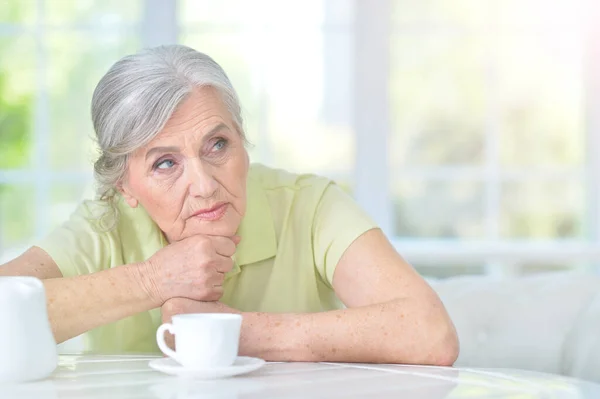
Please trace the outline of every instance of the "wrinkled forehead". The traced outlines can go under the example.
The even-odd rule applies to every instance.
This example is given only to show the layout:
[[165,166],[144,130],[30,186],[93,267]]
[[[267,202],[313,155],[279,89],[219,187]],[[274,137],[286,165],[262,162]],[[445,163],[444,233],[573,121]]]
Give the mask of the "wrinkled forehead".
[[177,107],[171,116],[153,139],[148,143],[139,149],[135,153],[143,152],[158,145],[185,145],[189,142],[198,142],[215,133],[239,133],[229,110],[216,89],[209,87],[201,87],[191,92]]

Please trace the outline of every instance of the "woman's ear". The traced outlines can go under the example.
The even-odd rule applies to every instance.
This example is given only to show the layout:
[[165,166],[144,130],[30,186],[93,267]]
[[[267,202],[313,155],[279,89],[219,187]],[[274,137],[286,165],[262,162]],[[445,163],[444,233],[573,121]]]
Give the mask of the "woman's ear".
[[137,207],[139,202],[138,201],[132,194],[127,184],[121,182],[116,185],[117,190],[121,193],[125,201],[131,208],[135,208]]

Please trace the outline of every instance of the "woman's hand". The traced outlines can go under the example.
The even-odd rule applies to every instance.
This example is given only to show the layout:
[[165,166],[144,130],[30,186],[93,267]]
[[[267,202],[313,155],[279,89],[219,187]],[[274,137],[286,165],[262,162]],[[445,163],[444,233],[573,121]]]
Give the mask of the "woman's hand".
[[220,299],[223,293],[223,284],[225,273],[229,272],[233,266],[232,257],[241,238],[235,236],[231,238],[214,236],[198,235],[171,244],[161,249],[144,263],[143,285],[150,296],[161,306],[169,299],[179,297],[202,301],[216,301]]

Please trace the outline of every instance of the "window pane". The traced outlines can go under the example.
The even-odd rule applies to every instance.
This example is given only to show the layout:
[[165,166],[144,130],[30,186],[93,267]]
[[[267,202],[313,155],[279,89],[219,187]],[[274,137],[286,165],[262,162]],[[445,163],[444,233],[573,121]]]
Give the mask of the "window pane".
[[537,239],[560,238],[582,238],[585,207],[583,186],[581,182],[576,181],[534,182],[512,182],[503,184],[501,204],[501,224],[502,236],[506,238],[530,238]]
[[552,28],[555,33],[563,34],[567,30],[581,29],[584,26],[580,23],[585,15],[586,3],[591,4],[596,0],[554,0],[550,1],[544,0],[495,0],[494,5],[494,15],[498,22],[500,27],[506,31],[513,30],[533,30],[541,28]]
[[47,1],[45,10],[46,14],[46,19],[49,25],[59,26],[64,25],[100,25],[106,32],[115,25],[130,24],[135,23],[139,20],[141,15],[142,5],[140,0],[99,0],[77,1],[66,1]]
[[67,221],[72,213],[82,200],[85,194],[89,191],[93,185],[91,181],[87,184],[83,183],[79,184],[56,184],[52,186],[50,194],[50,200],[45,213],[49,218],[49,219],[47,224],[50,230],[56,227]]
[[25,36],[0,38],[0,86],[0,169],[28,167],[31,158],[33,134],[33,115],[35,99],[35,92],[37,87],[35,47],[32,38]]
[[50,139],[49,158],[53,170],[70,170],[83,168],[87,171],[97,155],[92,138],[94,135],[90,112],[92,94],[99,80],[112,64],[125,55],[136,51],[138,43],[136,38],[125,37],[107,31],[102,37],[88,35],[58,34],[48,35],[47,43],[49,56],[47,72],[50,102]]
[[[348,174],[352,173],[355,140],[350,109],[350,62],[349,35],[344,33],[324,33],[317,29],[305,31],[303,35],[292,32],[273,34],[271,45],[273,49],[269,56],[266,87],[269,97],[268,119],[269,135],[272,146],[273,162],[282,167],[297,171],[311,171],[323,173]],[[349,93],[340,98],[335,93]]]
[[37,217],[35,203],[35,188],[31,185],[27,185],[5,184],[0,186],[0,252],[10,248],[20,247],[30,244],[31,239],[35,233],[35,221]]
[[483,25],[486,21],[486,14],[490,1],[474,0],[422,0],[418,1],[410,0],[394,0],[392,3],[392,22],[396,24],[413,24],[418,26],[435,24],[454,24],[462,26],[477,25]]
[[498,71],[499,79],[498,85],[500,96],[500,132],[499,136],[502,162],[506,167],[532,165],[530,166],[557,165],[574,166],[581,165],[585,158],[584,110],[583,51],[581,37],[562,31],[560,35],[553,34],[536,36],[501,36],[498,58],[499,67]]
[[408,180],[397,182],[394,193],[395,201],[396,233],[400,236],[430,238],[481,238],[483,231],[484,208],[483,203],[483,185],[479,182],[413,181]]
[[392,135],[390,160],[393,168],[423,165],[479,164],[483,162],[485,110],[485,86],[482,62],[483,43],[478,39],[467,36],[450,37],[442,36],[421,36],[399,35],[392,37],[391,85]]
[[320,25],[324,20],[324,2],[331,0],[307,0],[300,2],[288,2],[277,0],[257,0],[251,1],[229,0],[179,0],[179,20],[184,27],[191,30],[206,28],[212,28],[218,31],[247,28],[267,25],[285,27],[295,26]]
[[0,1],[0,24],[13,24],[29,26],[33,24],[37,17],[37,3],[34,1]]

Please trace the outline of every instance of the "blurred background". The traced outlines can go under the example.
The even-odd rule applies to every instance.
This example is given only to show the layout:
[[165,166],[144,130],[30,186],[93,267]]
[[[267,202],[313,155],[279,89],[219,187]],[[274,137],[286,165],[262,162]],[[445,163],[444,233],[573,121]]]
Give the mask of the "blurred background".
[[312,172],[332,177],[349,190],[384,229],[401,253],[425,276],[444,277],[462,274],[517,275],[564,269],[593,274],[600,270],[600,25],[598,0],[305,0],[296,2],[275,0],[0,0],[0,262],[13,258],[68,217],[92,182],[92,163],[96,156],[89,110],[92,91],[100,78],[117,59],[146,46],[178,42],[209,54],[226,69],[241,98],[253,161],[298,172]]

